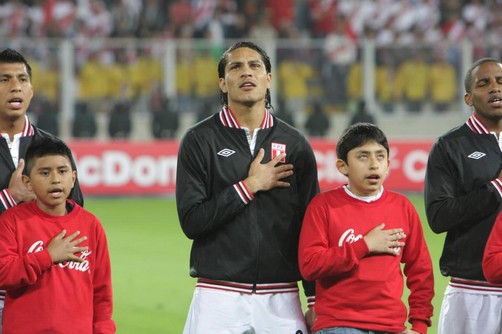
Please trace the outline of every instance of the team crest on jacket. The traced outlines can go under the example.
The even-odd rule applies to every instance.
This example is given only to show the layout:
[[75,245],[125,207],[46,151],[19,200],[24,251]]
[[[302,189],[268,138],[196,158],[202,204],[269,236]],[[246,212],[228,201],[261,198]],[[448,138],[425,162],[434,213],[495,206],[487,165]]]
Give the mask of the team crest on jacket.
[[[286,154],[286,144],[276,143],[272,142],[271,145],[271,159],[273,159],[276,157],[281,154]],[[279,161],[280,162],[285,163],[286,161],[286,159],[284,158]]]

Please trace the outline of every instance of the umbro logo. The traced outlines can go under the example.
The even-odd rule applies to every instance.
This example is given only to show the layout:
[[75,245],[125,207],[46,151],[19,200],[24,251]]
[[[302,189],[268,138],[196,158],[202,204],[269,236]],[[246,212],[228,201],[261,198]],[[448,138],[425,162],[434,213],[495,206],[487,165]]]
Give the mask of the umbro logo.
[[468,154],[468,158],[475,159],[477,160],[482,158],[487,155],[486,154],[478,151],[476,151],[474,152],[469,155]]
[[223,149],[217,153],[219,155],[224,157],[228,157],[234,154],[235,152],[236,151],[226,148],[224,149]]

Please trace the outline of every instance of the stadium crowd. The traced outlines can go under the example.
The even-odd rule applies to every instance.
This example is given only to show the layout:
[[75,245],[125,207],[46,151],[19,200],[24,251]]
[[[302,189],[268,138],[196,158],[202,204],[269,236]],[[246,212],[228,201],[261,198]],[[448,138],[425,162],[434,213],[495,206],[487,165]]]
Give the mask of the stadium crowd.
[[[91,116],[104,110],[110,120],[109,137],[128,137],[131,131],[132,106],[139,102],[152,114],[153,128],[161,118],[171,125],[179,122],[172,117],[172,112],[197,111],[200,115],[212,112],[218,104],[219,90],[214,86],[217,56],[225,46],[225,41],[235,39],[254,39],[263,45],[267,41],[290,41],[276,50],[277,69],[275,94],[285,103],[278,103],[275,111],[294,121],[293,115],[300,113],[310,116],[317,102],[322,102],[323,112],[354,110],[364,98],[363,85],[362,44],[371,39],[376,47],[375,82],[375,97],[381,111],[391,113],[398,107],[416,113],[428,108],[438,112],[453,110],[458,99],[458,79],[461,75],[460,56],[462,41],[472,44],[474,57],[491,56],[499,59],[502,55],[499,37],[502,32],[502,1],[462,0],[163,0],[14,0],[0,2],[0,39],[6,47],[17,40],[70,39],[75,47],[75,78],[78,89],[76,105],[76,125],[80,125],[80,114],[90,116],[84,109],[91,110]],[[45,110],[58,110],[61,81],[57,47],[51,48],[42,43],[31,43],[17,45],[31,58],[38,97],[31,112],[57,132],[58,113]],[[163,48],[158,46],[167,40],[188,41],[190,48],[176,48],[176,97],[163,96]],[[151,130],[161,136],[175,136],[176,128]],[[123,42],[116,44],[98,41],[112,38]],[[167,115],[161,117],[158,111],[165,111]]]

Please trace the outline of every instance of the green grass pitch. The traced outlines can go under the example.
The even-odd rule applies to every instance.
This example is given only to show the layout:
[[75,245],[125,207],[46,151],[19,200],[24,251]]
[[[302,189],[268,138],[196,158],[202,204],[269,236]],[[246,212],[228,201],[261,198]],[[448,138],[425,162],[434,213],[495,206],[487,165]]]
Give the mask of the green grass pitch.
[[[87,198],[85,207],[99,217],[103,224],[107,233],[112,264],[114,299],[114,319],[117,324],[117,333],[122,334],[144,333],[149,334],[181,334],[194,288],[195,280],[188,275],[189,252],[191,243],[184,235],[179,226],[174,199],[168,198],[146,197],[148,198]],[[435,235],[427,225],[424,212],[423,196],[419,194],[408,195],[421,217],[426,237],[434,265],[436,293],[433,303],[435,308],[432,328],[429,330],[429,334],[436,334],[437,320],[443,293],[448,280],[439,274],[438,263],[445,235]]]

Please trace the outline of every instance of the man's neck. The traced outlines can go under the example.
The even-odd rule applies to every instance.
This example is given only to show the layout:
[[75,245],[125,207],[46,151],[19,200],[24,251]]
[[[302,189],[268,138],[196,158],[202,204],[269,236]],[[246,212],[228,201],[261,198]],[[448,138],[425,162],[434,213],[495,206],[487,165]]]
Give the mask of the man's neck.
[[11,141],[12,141],[15,135],[21,133],[23,130],[25,122],[25,118],[23,116],[23,118],[15,120],[16,121],[8,120],[0,120],[0,133],[7,134],[8,134],[9,137]]
[[265,106],[261,105],[255,105],[251,107],[240,105],[233,105],[229,107],[233,114],[236,118],[241,127],[246,128],[252,131],[255,129],[260,127],[263,121],[265,114]]

